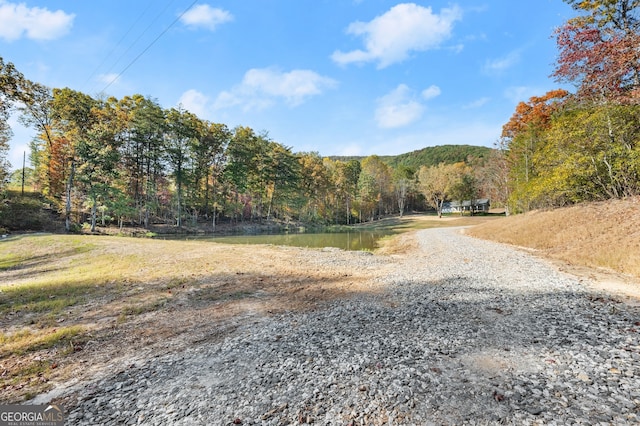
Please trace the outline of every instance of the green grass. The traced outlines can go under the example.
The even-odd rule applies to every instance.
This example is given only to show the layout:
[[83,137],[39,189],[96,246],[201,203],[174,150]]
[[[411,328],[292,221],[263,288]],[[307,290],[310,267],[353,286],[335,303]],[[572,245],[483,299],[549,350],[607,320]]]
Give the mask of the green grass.
[[116,253],[106,253],[96,240],[81,236],[38,235],[26,237],[0,243],[0,272],[6,274],[0,287],[0,314],[10,313],[59,315],[68,307],[80,304],[95,296],[103,295],[120,289],[126,284],[134,282],[128,274],[139,260],[137,256],[122,256]]
[[[28,400],[39,393],[46,391],[50,386],[49,382],[50,377],[57,366],[57,360],[75,351],[77,346],[86,340],[87,331],[83,326],[75,326],[51,328],[44,330],[32,330],[26,328],[13,333],[0,333],[0,361],[4,364],[12,358],[19,357],[20,361],[11,368],[7,369],[0,377],[0,390],[15,387],[22,390],[19,399]],[[40,351],[55,349],[53,353],[44,354]]]
[[9,269],[14,268],[23,262],[24,262],[25,258],[24,256],[20,256],[13,253],[6,253],[0,257],[0,271]]
[[49,349],[58,346],[69,346],[73,340],[85,334],[86,330],[81,326],[71,326],[51,329],[33,331],[29,329],[24,329],[14,333],[0,333],[0,356],[5,357],[9,355],[19,355],[44,349]]
[[55,285],[42,285],[37,283],[33,283],[12,287],[4,288],[0,296],[0,314],[23,312],[42,313],[47,312],[53,314],[59,313],[67,307],[75,305],[85,300],[86,296],[97,291],[95,286],[88,284],[81,285],[75,284],[70,285],[67,283]]

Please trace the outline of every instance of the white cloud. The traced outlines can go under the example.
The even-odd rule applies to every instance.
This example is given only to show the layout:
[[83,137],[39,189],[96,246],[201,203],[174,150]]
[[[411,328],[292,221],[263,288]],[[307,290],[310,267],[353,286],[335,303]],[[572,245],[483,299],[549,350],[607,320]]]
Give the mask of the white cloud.
[[486,61],[483,67],[483,71],[487,74],[499,74],[510,68],[520,61],[521,53],[520,49],[512,52],[501,58]]
[[451,46],[448,48],[451,52],[452,51],[457,54],[461,53],[464,50],[465,46],[463,43],[458,43],[458,44]]
[[441,94],[441,90],[438,86],[434,85],[431,85],[430,87],[422,91],[422,97],[426,100],[428,100],[436,97],[440,95]]
[[431,8],[417,5],[413,3],[403,3],[395,6],[385,13],[366,23],[358,21],[351,23],[347,29],[347,33],[363,37],[365,46],[364,50],[354,50],[349,52],[335,51],[331,57],[335,62],[342,65],[357,62],[363,62],[378,61],[378,68],[384,68],[394,63],[404,61],[411,52],[418,52],[438,48],[442,42],[451,36],[454,23],[462,18],[462,10],[457,6],[442,9],[439,15],[433,13]]
[[424,106],[419,102],[414,99],[410,89],[405,84],[401,84],[388,94],[378,99],[377,102],[378,106],[375,112],[375,120],[380,128],[392,128],[403,127],[412,123],[420,119],[424,111]]
[[0,38],[10,41],[17,40],[24,36],[27,38],[35,40],[52,40],[63,36],[69,32],[73,24],[75,14],[68,14],[61,10],[51,11],[45,8],[34,7],[30,8],[24,3],[12,3],[4,0],[0,0]]
[[110,85],[116,82],[120,79],[121,75],[116,73],[110,73],[106,74],[101,74],[97,76],[98,80],[102,83]]
[[330,78],[322,76],[311,70],[293,70],[289,72],[282,72],[273,68],[264,68],[262,69],[252,69],[246,72],[241,83],[230,90],[220,93],[215,102],[215,108],[221,108],[242,105],[244,110],[261,109],[266,108],[278,100],[283,100],[289,106],[298,106],[310,97],[322,94],[325,90],[337,87],[337,82]]
[[467,104],[463,106],[463,109],[472,109],[479,108],[483,106],[489,102],[492,99],[488,97],[485,97],[478,99]]
[[190,89],[182,94],[178,102],[178,104],[183,106],[186,110],[194,114],[199,117],[204,117],[208,116],[208,108],[209,98],[205,95],[193,89]]
[[205,28],[213,31],[219,25],[233,20],[233,15],[227,11],[217,8],[212,8],[211,6],[204,4],[196,5],[181,16],[180,21],[187,26],[195,28]]
[[513,86],[506,89],[504,93],[505,98],[509,100],[515,105],[522,101],[527,101],[533,96],[540,96],[540,94],[546,93],[546,90],[535,87],[523,86]]

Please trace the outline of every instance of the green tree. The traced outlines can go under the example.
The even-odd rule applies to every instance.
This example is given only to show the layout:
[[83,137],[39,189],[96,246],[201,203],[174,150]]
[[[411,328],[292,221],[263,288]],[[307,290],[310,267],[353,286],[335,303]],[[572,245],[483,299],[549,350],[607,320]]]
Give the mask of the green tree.
[[361,173],[359,177],[358,186],[358,193],[357,202],[358,214],[360,221],[373,221],[376,217],[376,211],[378,206],[379,196],[379,188],[374,175],[367,173]]
[[290,148],[272,141],[269,145],[267,175],[267,194],[268,198],[267,219],[271,218],[272,212],[275,216],[286,212],[288,217],[291,218],[293,214],[290,208],[297,201],[296,196],[298,192],[300,180],[300,165],[297,158],[292,152]]
[[640,106],[606,105],[601,107],[575,108],[555,118],[547,136],[548,141],[546,150],[539,153],[537,160],[546,172],[533,182],[532,191],[537,199],[546,199],[550,205],[561,205],[565,203],[626,197],[640,194],[640,132],[636,124],[640,118]]
[[509,175],[509,169],[507,159],[506,146],[502,139],[489,157],[484,167],[479,170],[478,177],[481,192],[485,194],[491,201],[492,206],[505,207],[505,214],[509,215],[510,213],[508,201],[510,196]]
[[4,188],[9,178],[11,164],[9,162],[7,158],[9,150],[9,143],[13,135],[8,121],[11,115],[13,106],[16,101],[19,83],[19,79],[23,78],[12,63],[5,63],[2,57],[0,57],[0,191]]
[[427,167],[423,165],[418,172],[418,177],[419,187],[428,202],[437,212],[439,218],[441,218],[443,205],[449,196],[452,182],[456,174],[454,166],[441,163],[437,166]]
[[[334,195],[335,207],[335,223],[340,223],[339,218],[341,209],[345,214],[345,223],[348,224],[352,223],[351,219],[352,215],[353,200],[356,199],[359,191],[358,186],[360,176],[362,168],[360,162],[356,160],[351,160],[347,162],[339,161],[332,163],[328,163],[332,174],[332,179],[335,191]],[[343,205],[343,210],[339,206]]]
[[166,115],[167,125],[167,131],[165,135],[165,147],[164,152],[166,160],[171,170],[176,188],[176,224],[180,229],[184,223],[182,223],[184,204],[183,193],[184,186],[189,182],[190,174],[190,164],[192,156],[192,147],[197,137],[200,124],[199,119],[193,114],[185,110],[172,108]]
[[155,100],[135,94],[133,97],[126,97],[121,100],[121,108],[126,111],[127,122],[126,137],[122,146],[123,175],[125,192],[134,201],[139,217],[139,222],[148,228],[151,214],[155,211],[160,202],[158,196],[165,172],[164,163],[164,141],[167,125],[166,113]]
[[93,110],[98,106],[98,102],[89,96],[67,88],[53,90],[53,98],[51,102],[52,125],[55,129],[56,134],[51,139],[64,142],[64,149],[60,150],[66,158],[64,158],[65,173],[61,176],[66,177],[65,204],[65,225],[68,232],[71,228],[71,218],[72,196],[78,159],[76,150],[79,143],[83,142],[88,143],[89,133],[96,120],[97,116]]
[[78,161],[77,174],[78,182],[82,185],[91,208],[91,232],[96,232],[97,210],[100,203],[105,203],[108,199],[110,194],[114,192],[114,181],[118,174],[120,136],[123,123],[115,112],[117,101],[112,97],[101,105],[95,105],[91,112],[95,118],[90,128],[86,129],[84,137],[78,140],[76,147],[77,163]]
[[530,181],[545,171],[537,169],[533,159],[537,152],[543,149],[545,141],[545,132],[549,129],[553,115],[559,112],[565,104],[568,94],[565,90],[555,90],[547,92],[544,96],[535,96],[530,98],[528,102],[520,102],[510,120],[503,126],[502,137],[503,144],[507,147],[505,151],[507,162],[509,166],[511,203],[514,210],[519,211],[527,211],[535,207],[530,196]]
[[415,170],[409,167],[402,165],[392,171],[392,180],[393,188],[398,207],[400,217],[402,217],[404,213],[407,199],[414,186],[415,180]]
[[0,191],[3,190],[9,178],[11,165],[7,158],[9,150],[9,143],[12,136],[12,132],[8,123],[9,113],[2,110],[2,102],[0,99]]
[[317,152],[298,153],[298,161],[300,165],[300,180],[299,187],[304,205],[301,209],[300,217],[304,220],[313,222],[322,221],[327,221],[333,216],[329,213],[331,203],[329,202],[332,185],[330,173],[323,160]]
[[[379,156],[373,155],[366,158],[362,161],[362,170],[361,175],[370,176],[373,182],[375,182],[375,189],[374,194],[371,194],[377,203],[377,215],[378,219],[391,210],[392,201],[391,174],[389,166],[381,160]],[[368,177],[366,180],[369,181]]]
[[[195,184],[200,193],[199,197],[202,201],[206,215],[211,214],[212,220],[212,226],[215,230],[219,187],[221,184],[220,180],[224,171],[224,166],[226,159],[226,150],[232,137],[232,133],[225,124],[204,122],[197,137],[193,148],[196,163]],[[212,209],[210,206],[212,201]]]
[[470,201],[470,213],[473,214],[473,207],[478,197],[479,191],[477,180],[473,173],[473,169],[469,166],[463,163],[458,163],[451,166],[449,190],[449,197],[453,200],[459,201],[461,205],[466,201]]

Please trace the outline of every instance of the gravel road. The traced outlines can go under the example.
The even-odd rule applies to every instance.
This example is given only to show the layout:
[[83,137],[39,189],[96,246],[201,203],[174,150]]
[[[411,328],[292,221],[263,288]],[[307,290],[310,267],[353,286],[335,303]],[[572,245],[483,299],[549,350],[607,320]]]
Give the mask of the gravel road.
[[458,228],[422,230],[414,235],[419,248],[407,255],[394,257],[348,252],[335,256],[328,251],[310,250],[312,261],[328,269],[333,262],[350,262],[353,268],[380,269],[375,286],[383,291],[360,292],[312,311],[250,316],[224,340],[203,343],[180,352],[140,360],[67,392],[62,398],[69,424],[222,425],[281,425],[290,424],[359,425],[616,424],[640,424],[640,308],[589,289],[581,279],[558,272],[557,268],[522,251],[463,235]]

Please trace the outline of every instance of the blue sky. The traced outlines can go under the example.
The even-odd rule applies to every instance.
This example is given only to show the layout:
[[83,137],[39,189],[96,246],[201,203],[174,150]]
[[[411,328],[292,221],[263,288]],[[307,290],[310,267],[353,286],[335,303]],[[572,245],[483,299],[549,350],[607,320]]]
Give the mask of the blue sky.
[[[557,52],[552,32],[575,13],[562,0],[477,0],[404,2],[380,0],[255,0],[231,1],[155,0],[27,1],[0,0],[0,55],[30,79],[52,87],[68,87],[97,97],[102,93],[119,97],[138,93],[155,99],[165,108],[181,105],[201,118],[233,126],[246,125],[297,152],[314,150],[322,155],[393,155],[442,144],[494,145],[518,102],[560,86],[550,78]],[[9,159],[15,168],[21,167],[22,154],[34,132],[19,128],[12,119],[15,134]]]

